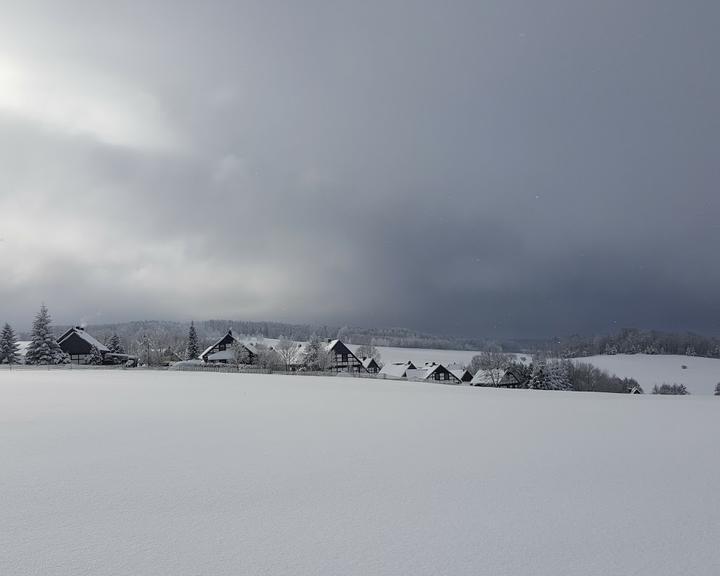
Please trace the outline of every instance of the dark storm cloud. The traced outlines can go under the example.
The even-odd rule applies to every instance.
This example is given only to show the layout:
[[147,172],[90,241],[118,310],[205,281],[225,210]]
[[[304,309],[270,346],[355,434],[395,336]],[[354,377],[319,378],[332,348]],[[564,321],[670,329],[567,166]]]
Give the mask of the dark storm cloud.
[[611,329],[626,325],[718,331],[720,270],[715,264],[719,233],[720,84],[714,59],[720,47],[714,28],[720,13],[715,2],[623,2],[317,2],[114,3],[112,7],[83,2],[10,4],[0,25],[0,251],[4,272],[0,285],[4,316],[25,326],[40,300],[48,302],[58,321],[105,321],[144,317],[235,317],[404,326],[482,336],[526,336]]

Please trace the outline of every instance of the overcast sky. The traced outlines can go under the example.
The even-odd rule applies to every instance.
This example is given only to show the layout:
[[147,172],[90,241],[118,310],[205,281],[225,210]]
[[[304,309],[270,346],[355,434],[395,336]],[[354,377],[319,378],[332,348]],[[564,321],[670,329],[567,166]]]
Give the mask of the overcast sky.
[[58,323],[161,319],[237,318],[408,327],[435,332],[494,337],[588,333],[628,326],[720,332],[720,2],[647,0],[297,1],[178,2],[169,0],[116,2],[0,0],[0,318],[25,329],[43,300]]

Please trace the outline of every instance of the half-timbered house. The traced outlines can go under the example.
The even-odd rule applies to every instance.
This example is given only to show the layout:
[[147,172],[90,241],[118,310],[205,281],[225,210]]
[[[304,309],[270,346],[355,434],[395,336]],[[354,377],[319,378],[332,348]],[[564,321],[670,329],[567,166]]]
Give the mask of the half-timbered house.
[[327,341],[326,350],[331,355],[330,370],[337,372],[359,373],[368,371],[363,364],[347,346],[339,339]]

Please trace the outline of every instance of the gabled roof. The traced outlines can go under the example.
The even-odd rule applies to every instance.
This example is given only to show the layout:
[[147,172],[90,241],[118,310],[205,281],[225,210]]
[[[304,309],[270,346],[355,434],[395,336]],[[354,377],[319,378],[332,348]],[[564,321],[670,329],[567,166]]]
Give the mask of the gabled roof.
[[405,372],[408,379],[421,380],[426,380],[431,379],[436,372],[447,372],[450,376],[450,381],[456,382],[461,382],[461,379],[441,364],[433,362],[428,362],[422,368],[416,369],[409,369]]
[[[223,343],[240,343],[252,354],[257,355],[258,352],[256,347],[252,344],[246,343],[234,336],[231,328],[226,334],[217,341],[202,352],[199,356],[202,359],[209,355],[212,350]],[[229,359],[217,357],[214,353],[210,359],[220,360],[218,359]]]
[[469,371],[463,368],[457,368],[455,369],[449,369],[451,373],[461,381],[468,382],[472,380],[472,376]]
[[85,329],[81,327],[73,327],[67,331],[57,339],[58,345],[74,334],[81,338],[91,346],[95,347],[101,352],[109,352],[108,348],[88,333],[87,333]]
[[431,363],[433,364],[428,367],[425,379],[430,378],[435,372],[440,371],[447,371],[451,377],[456,379],[460,382],[460,378],[457,378],[451,371],[446,368],[441,364]]
[[370,367],[375,367],[379,368],[379,365],[375,359],[376,358],[370,357],[366,357],[361,360],[363,366],[367,369],[372,368]]
[[392,377],[403,378],[407,377],[407,371],[416,369],[415,365],[411,361],[406,362],[386,363],[383,367],[380,373]]

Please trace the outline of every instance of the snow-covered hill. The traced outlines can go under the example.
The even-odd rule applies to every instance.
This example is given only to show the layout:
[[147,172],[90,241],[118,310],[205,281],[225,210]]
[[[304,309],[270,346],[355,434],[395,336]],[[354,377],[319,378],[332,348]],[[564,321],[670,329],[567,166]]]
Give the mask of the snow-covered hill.
[[720,399],[708,396],[670,397],[503,390],[368,379],[143,371],[0,371],[0,574],[173,576],[258,574],[437,575],[535,576],[632,574],[639,576],[712,575],[720,564],[717,530],[720,508],[718,447]]
[[652,355],[638,354],[636,355],[604,355],[575,359],[578,361],[590,363],[620,377],[631,377],[636,379],[646,392],[650,392],[654,384],[671,383],[685,384],[691,394],[713,394],[716,385],[720,380],[720,359],[705,358],[674,355]]

